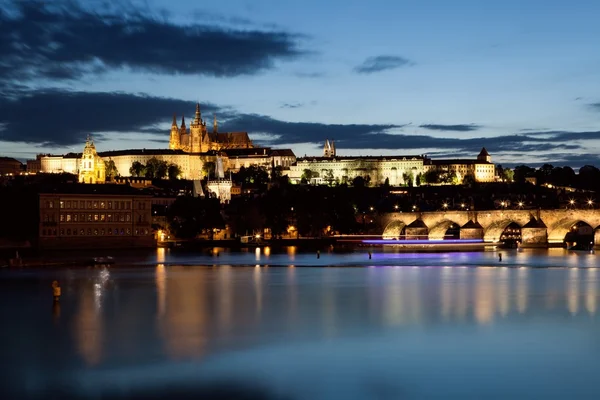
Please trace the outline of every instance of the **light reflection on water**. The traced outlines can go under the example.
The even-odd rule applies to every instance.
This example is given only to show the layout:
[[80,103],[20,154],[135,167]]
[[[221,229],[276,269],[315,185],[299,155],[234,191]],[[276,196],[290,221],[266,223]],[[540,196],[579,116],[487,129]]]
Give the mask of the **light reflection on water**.
[[[498,263],[496,253],[422,254],[373,253],[376,268],[301,268],[317,261],[314,254],[257,249],[247,253],[211,255],[175,255],[164,249],[157,249],[155,265],[43,271],[11,270],[4,273],[0,293],[9,293],[12,305],[0,304],[0,319],[14,321],[3,329],[2,350],[20,380],[31,375],[32,368],[39,371],[38,380],[50,371],[69,377],[81,367],[90,371],[77,377],[99,385],[93,374],[116,369],[126,377],[129,369],[153,364],[167,369],[159,374],[163,380],[174,377],[169,365],[189,361],[216,373],[247,376],[257,370],[266,385],[282,385],[294,395],[306,398],[300,383],[280,374],[303,374],[297,361],[311,354],[311,373],[320,373],[321,382],[313,386],[310,398],[318,398],[339,384],[325,368],[339,369],[342,375],[351,369],[357,384],[378,375],[378,385],[392,384],[395,378],[385,378],[386,371],[407,370],[409,358],[419,355],[428,362],[420,366],[422,374],[410,380],[416,392],[425,395],[425,388],[440,383],[440,393],[458,393],[460,380],[443,379],[442,371],[477,371],[483,358],[495,367],[502,379],[488,379],[488,385],[516,385],[522,393],[522,369],[513,366],[536,363],[536,374],[550,374],[553,362],[568,353],[581,378],[594,371],[588,360],[600,358],[595,339],[600,334],[596,320],[599,286],[597,258],[593,255],[560,251],[511,253],[503,250],[504,263]],[[338,254],[323,252],[324,265],[371,265],[362,253]],[[49,282],[56,277],[63,282],[63,295],[58,312],[55,304],[50,312]],[[559,379],[533,394],[544,396],[560,393]],[[176,260],[209,259],[205,266],[176,265]],[[288,260],[285,268],[267,267],[266,260]],[[15,319],[19,308],[30,310],[29,319]],[[369,359],[373,363],[348,366],[352,359]],[[497,362],[510,354],[512,366]],[[343,394],[347,398],[361,398],[357,392]],[[393,262],[404,266],[388,267]]]

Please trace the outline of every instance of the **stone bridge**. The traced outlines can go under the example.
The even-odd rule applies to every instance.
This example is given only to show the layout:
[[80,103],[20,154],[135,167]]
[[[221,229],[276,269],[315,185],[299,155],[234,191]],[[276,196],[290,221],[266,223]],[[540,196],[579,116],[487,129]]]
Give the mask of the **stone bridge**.
[[378,225],[378,230],[383,233],[383,237],[388,239],[399,238],[402,232],[407,239],[443,239],[448,229],[453,225],[460,227],[460,237],[464,239],[482,239],[486,242],[497,242],[504,231],[511,223],[515,223],[521,228],[522,246],[527,247],[541,247],[562,245],[566,235],[573,226],[580,222],[588,223],[594,230],[594,244],[600,247],[600,209],[557,209],[555,210],[503,210],[467,211],[412,212],[408,213],[398,212],[380,214],[372,220]]

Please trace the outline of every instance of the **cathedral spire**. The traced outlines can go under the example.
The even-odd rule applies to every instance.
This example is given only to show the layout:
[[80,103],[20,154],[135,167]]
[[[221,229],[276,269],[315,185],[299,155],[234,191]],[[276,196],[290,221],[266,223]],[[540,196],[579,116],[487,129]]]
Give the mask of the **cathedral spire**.
[[218,124],[216,114],[214,114],[213,128],[213,132],[216,133],[218,132]]
[[176,114],[174,114],[173,117],[172,127],[177,127],[176,116]]
[[181,128],[185,128],[186,127],[185,123],[185,119],[184,114],[182,117]]
[[200,104],[198,103],[196,104],[196,108],[195,115],[194,124],[197,125],[201,124],[202,120],[201,117]]

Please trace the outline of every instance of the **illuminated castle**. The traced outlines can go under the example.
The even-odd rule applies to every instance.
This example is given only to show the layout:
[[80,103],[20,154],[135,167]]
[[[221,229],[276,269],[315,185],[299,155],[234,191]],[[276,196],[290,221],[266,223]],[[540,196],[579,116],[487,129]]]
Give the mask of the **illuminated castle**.
[[182,150],[187,153],[205,153],[212,150],[219,151],[229,149],[254,148],[254,146],[247,133],[248,132],[239,132],[219,133],[216,116],[214,117],[213,128],[212,132],[208,132],[206,123],[202,118],[199,104],[196,104],[195,116],[189,128],[186,128],[185,117],[182,117],[181,126],[177,126],[176,115],[174,115],[170,133],[169,149],[174,150]]

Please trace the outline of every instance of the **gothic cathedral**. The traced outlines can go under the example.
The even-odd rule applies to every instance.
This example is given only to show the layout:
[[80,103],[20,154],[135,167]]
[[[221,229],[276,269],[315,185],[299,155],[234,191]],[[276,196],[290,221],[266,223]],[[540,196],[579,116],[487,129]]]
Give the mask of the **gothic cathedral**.
[[199,102],[196,105],[195,117],[190,125],[189,130],[186,126],[185,117],[182,117],[181,126],[177,126],[176,115],[174,115],[170,133],[169,149],[174,150],[182,150],[187,153],[205,153],[211,151],[219,151],[224,149],[245,148],[254,148],[253,143],[249,138],[247,132],[241,132],[219,133],[216,117],[214,119],[212,132],[208,132],[206,124],[201,115]]

